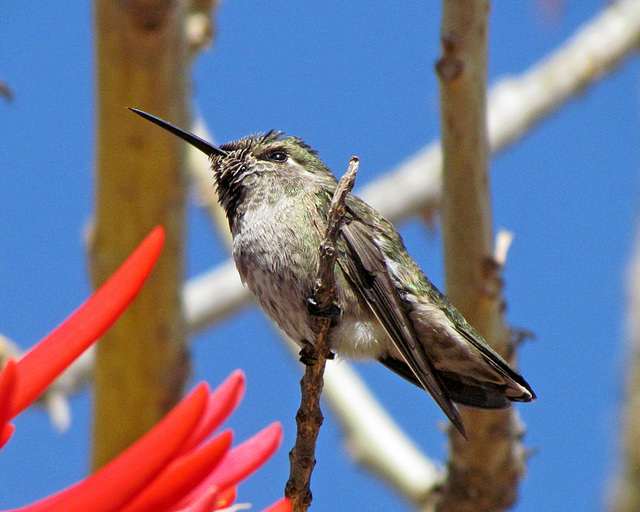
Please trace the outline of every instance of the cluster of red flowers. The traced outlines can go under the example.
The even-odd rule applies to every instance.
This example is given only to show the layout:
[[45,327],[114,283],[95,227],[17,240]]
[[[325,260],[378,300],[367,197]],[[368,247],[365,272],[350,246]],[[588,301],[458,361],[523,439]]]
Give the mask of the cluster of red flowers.
[[[244,392],[244,375],[237,370],[213,393],[205,383],[200,384],[145,436],[106,466],[88,478],[62,491],[18,510],[25,512],[69,512],[90,510],[94,512],[207,512],[231,506],[235,498],[235,486],[261,466],[279,447],[282,436],[281,426],[276,422],[237,447],[231,448],[232,432],[228,430],[211,437],[211,433],[233,412]],[[0,373],[0,450],[15,431],[10,421],[32,403],[61,372],[112,325],[137,294],[153,267],[161,251],[164,237],[162,228],[156,228],[102,288],[98,291],[64,322],[18,361],[9,360]],[[291,512],[290,502],[283,498],[264,512]]]

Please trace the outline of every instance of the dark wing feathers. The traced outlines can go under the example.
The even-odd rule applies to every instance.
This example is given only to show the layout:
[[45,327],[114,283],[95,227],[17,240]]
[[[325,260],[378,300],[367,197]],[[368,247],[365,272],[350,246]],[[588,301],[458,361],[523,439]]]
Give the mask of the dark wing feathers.
[[439,406],[462,435],[466,437],[464,427],[458,411],[453,403],[442,379],[425,353],[412,327],[412,323],[409,318],[396,289],[388,273],[384,258],[374,240],[375,235],[373,227],[354,219],[343,226],[342,233],[346,242],[347,254],[339,258],[339,263],[344,273],[368,304],[386,331],[420,384],[428,391]]

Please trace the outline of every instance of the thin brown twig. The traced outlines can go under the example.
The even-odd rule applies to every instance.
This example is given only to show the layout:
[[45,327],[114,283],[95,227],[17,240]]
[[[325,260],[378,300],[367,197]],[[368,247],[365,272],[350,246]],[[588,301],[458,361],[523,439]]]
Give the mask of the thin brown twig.
[[[311,476],[315,463],[315,448],[319,430],[323,420],[320,404],[326,360],[334,357],[330,351],[331,329],[331,315],[319,313],[311,316],[315,340],[313,344],[308,343],[302,348],[301,355],[307,364],[304,376],[301,381],[301,404],[296,416],[297,430],[296,442],[290,453],[290,476],[285,488],[285,494],[291,501],[293,512],[305,512],[310,505],[312,498],[310,483]],[[310,302],[316,312],[328,312],[335,308],[333,301],[335,293],[335,278],[334,271],[337,255],[336,242],[346,210],[345,199],[348,193],[352,190],[358,168],[358,157],[353,157],[350,161],[349,168],[340,181],[334,195],[327,220],[325,236],[320,246],[320,255],[316,281]]]

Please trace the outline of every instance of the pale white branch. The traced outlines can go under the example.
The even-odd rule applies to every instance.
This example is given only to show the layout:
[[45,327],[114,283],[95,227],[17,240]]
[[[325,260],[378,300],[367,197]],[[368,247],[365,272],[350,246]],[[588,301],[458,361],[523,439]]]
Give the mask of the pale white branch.
[[640,41],[640,2],[636,0],[621,0],[610,4],[597,16],[585,24],[560,48],[518,77],[501,79],[491,91],[489,109],[489,128],[492,150],[499,150],[521,137],[535,124],[615,69],[629,55],[635,52]]

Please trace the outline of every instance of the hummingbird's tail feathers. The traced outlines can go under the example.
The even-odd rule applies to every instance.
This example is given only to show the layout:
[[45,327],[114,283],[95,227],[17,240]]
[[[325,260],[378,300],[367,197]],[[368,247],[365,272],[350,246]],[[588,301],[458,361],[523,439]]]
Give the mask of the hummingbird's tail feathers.
[[[478,382],[471,379],[461,379],[461,376],[453,372],[438,371],[439,376],[447,390],[452,401],[464,406],[485,409],[500,409],[508,407],[511,403],[505,392],[505,386],[499,386]],[[390,356],[383,356],[378,359],[379,362],[409,382],[423,389],[424,387],[417,378],[409,366],[403,361]]]
[[485,409],[501,409],[509,407],[513,401],[526,401],[512,399],[505,385],[488,382],[479,381],[453,372],[439,372],[454,402],[470,407]]
[[[511,368],[509,364],[498,354],[480,339],[479,335],[469,332],[464,329],[458,328],[457,332],[477,350],[479,351],[487,365],[491,368],[502,383],[493,385],[502,389],[504,394],[511,402],[531,402],[536,399],[536,395],[530,386],[520,374]],[[492,383],[483,383],[483,385]]]
[[[506,385],[489,382],[483,382],[452,372],[435,370],[446,388],[450,398],[455,403],[469,407],[484,409],[501,409],[509,407],[512,402],[528,402],[533,401],[527,387],[522,393],[516,393],[515,387],[510,388]],[[404,361],[390,356],[383,356],[377,360],[398,375],[420,388],[424,388],[411,369]],[[521,381],[523,379],[518,375]]]
[[453,401],[465,406],[483,409],[502,409],[511,406],[511,400],[506,396],[504,387],[490,383],[474,381],[463,377],[453,372],[440,372],[441,377],[445,383]]

